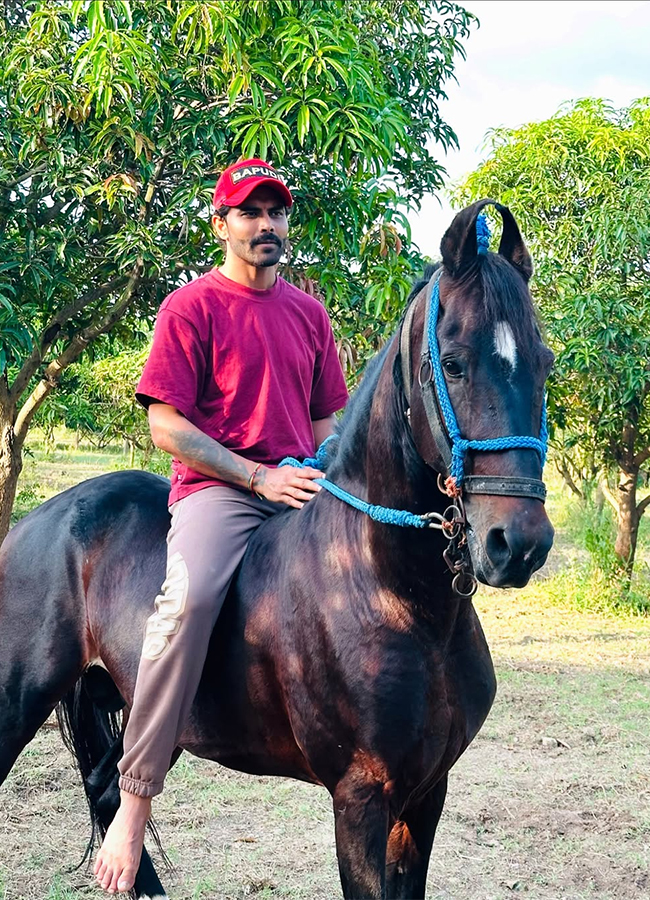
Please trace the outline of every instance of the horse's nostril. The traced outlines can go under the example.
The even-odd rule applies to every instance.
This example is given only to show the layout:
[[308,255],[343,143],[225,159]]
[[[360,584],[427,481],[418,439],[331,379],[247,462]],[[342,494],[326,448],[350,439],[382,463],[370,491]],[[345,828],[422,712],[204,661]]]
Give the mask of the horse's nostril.
[[511,548],[507,539],[505,529],[501,527],[492,527],[488,533],[486,543],[486,551],[491,563],[495,566],[503,565],[511,558]]

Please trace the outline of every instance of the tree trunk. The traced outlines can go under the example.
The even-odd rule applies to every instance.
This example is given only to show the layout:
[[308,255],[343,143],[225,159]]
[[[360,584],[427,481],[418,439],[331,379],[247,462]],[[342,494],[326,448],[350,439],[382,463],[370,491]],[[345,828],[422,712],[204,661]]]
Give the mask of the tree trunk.
[[617,493],[618,504],[617,531],[614,551],[629,582],[632,574],[637,543],[639,523],[639,518],[636,500],[637,490],[638,468],[631,466],[629,471],[621,469],[619,475],[619,481]]
[[566,485],[571,491],[576,496],[583,501],[585,498],[584,494],[576,484],[571,474],[566,458],[562,454],[557,461],[556,459],[556,466]]
[[17,440],[14,433],[13,424],[7,421],[0,421],[0,545],[9,531],[11,518],[17,487],[18,480],[22,467],[22,446]]

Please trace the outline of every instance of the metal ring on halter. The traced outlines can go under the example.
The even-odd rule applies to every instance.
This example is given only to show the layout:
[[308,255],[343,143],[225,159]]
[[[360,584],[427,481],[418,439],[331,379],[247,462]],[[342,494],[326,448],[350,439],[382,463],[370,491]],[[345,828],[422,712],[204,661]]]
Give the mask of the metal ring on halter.
[[426,527],[441,530],[443,529],[443,518],[441,514],[436,512],[429,512],[421,514],[421,518],[428,521],[430,523]]
[[[454,577],[452,581],[452,589],[460,596],[464,598],[470,598],[476,593],[478,585],[477,580],[473,574],[463,571],[459,571]],[[467,580],[467,587],[463,584],[463,580]]]
[[447,539],[452,540],[459,536],[465,522],[464,516],[461,509],[455,505],[450,505],[445,510],[442,516],[441,527]]

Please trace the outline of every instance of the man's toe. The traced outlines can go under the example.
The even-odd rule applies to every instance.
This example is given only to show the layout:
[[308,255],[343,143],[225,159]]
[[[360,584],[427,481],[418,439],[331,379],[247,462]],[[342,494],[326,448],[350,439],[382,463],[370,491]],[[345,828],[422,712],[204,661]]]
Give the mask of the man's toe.
[[112,883],[117,881],[117,877],[113,870],[107,865],[103,874],[101,881],[101,886],[104,890],[109,891],[111,890],[111,886],[115,891],[115,885]]
[[126,868],[122,873],[117,884],[117,890],[121,892],[124,891],[128,891],[132,889],[134,883],[137,870],[133,868]]

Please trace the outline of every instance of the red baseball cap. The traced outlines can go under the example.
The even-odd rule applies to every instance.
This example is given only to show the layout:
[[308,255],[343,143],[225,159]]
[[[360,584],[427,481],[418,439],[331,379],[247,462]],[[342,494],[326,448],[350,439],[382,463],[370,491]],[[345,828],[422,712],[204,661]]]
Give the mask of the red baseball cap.
[[279,174],[275,169],[263,160],[256,158],[252,158],[235,163],[224,170],[215,187],[213,202],[216,208],[223,206],[238,206],[258,187],[262,185],[269,185],[281,196],[286,206],[290,208],[293,203],[292,195]]

